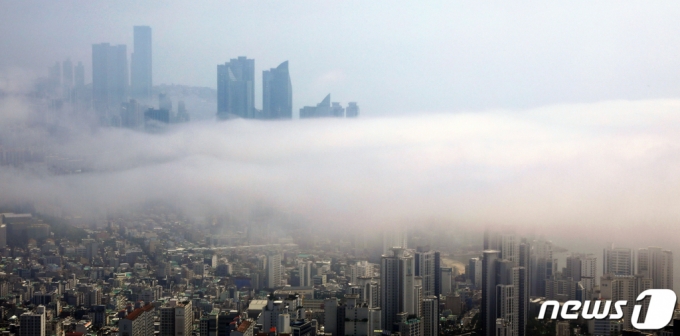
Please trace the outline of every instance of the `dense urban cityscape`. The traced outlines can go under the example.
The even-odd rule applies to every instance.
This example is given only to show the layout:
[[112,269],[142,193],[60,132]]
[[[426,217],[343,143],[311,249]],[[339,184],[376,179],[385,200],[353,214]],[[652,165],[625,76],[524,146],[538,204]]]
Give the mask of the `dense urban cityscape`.
[[[510,231],[487,230],[479,242],[453,252],[442,252],[427,245],[411,246],[430,240],[422,236],[410,237],[405,227],[382,234],[382,250],[374,248],[381,240],[364,236],[344,237],[337,241],[305,235],[267,235],[265,225],[219,230],[230,222],[224,218],[214,218],[202,225],[159,205],[141,213],[111,215],[104,225],[76,228],[57,218],[38,218],[29,213],[3,213],[0,240],[3,253],[3,279],[0,288],[3,322],[6,332],[22,335],[118,334],[123,335],[232,335],[375,335],[384,334],[417,335],[466,335],[483,334],[510,335],[631,333],[633,305],[625,306],[622,320],[536,320],[539,309],[546,300],[591,302],[627,300],[634,303],[639,292],[652,288],[673,288],[672,252],[656,247],[637,249],[605,246],[602,256],[574,252],[567,255],[563,268],[554,254],[565,252],[544,238],[527,238]],[[673,335],[673,326],[659,335]]]
[[[659,330],[639,330],[634,327],[645,320],[651,301],[638,296],[649,289],[674,289],[674,246],[620,245],[615,237],[582,231],[599,245],[585,249],[563,245],[562,232],[549,228],[539,233],[517,225],[463,221],[456,227],[394,223],[383,226],[362,222],[347,224],[338,215],[339,228],[330,229],[316,223],[324,214],[307,218],[287,206],[295,200],[293,195],[279,207],[237,195],[238,204],[222,208],[189,206],[179,191],[165,197],[199,210],[190,212],[171,203],[151,198],[127,203],[114,201],[130,197],[116,189],[77,193],[80,198],[62,196],[61,190],[78,187],[70,177],[117,169],[105,164],[125,152],[135,159],[161,162],[171,161],[171,154],[153,149],[159,156],[147,159],[144,151],[105,151],[98,157],[80,147],[60,147],[61,143],[82,134],[109,136],[104,130],[124,130],[120,138],[151,139],[184,129],[194,123],[227,124],[246,119],[270,123],[265,131],[276,133],[275,127],[305,119],[354,122],[361,120],[358,102],[333,102],[330,93],[318,102],[293,111],[292,60],[266,66],[261,78],[261,102],[257,102],[255,60],[239,54],[223,55],[225,63],[215,65],[215,88],[154,82],[153,75],[152,27],[140,25],[132,27],[133,46],[99,43],[91,45],[91,70],[80,60],[57,60],[20,95],[0,88],[0,100],[17,96],[30,103],[29,121],[0,127],[0,167],[13,176],[57,177],[61,188],[52,195],[31,184],[35,199],[0,198],[0,334],[24,336],[74,336],[97,335],[122,336],[406,336],[465,335],[508,336],[545,335],[680,335],[680,310],[676,305],[671,322]],[[564,318],[569,303],[577,300],[583,311],[577,318]],[[592,318],[615,312],[612,302],[628,301],[617,318]],[[260,179],[259,168],[268,159],[255,158],[249,172]],[[338,159],[327,166],[356,165],[371,173],[355,161]],[[263,193],[278,177],[263,181],[257,192]],[[134,174],[123,177],[131,184],[144,185]],[[190,182],[221,185],[210,178]],[[190,151],[175,142],[167,148]],[[204,196],[219,205],[223,198]],[[263,146],[276,149],[279,139]],[[333,198],[330,191],[314,198]],[[396,214],[399,203],[387,203]],[[89,200],[104,206],[90,209]],[[412,177],[384,177],[389,181]],[[338,209],[348,200],[339,197]],[[123,164],[121,170],[140,168]],[[35,129],[40,129],[40,136],[31,138]],[[436,195],[436,186],[426,190]],[[380,173],[366,179],[380,179]]]

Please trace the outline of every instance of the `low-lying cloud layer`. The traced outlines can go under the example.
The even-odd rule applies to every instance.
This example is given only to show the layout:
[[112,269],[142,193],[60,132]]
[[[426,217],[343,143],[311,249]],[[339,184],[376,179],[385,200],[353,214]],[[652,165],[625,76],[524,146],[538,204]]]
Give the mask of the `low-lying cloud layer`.
[[264,204],[301,215],[314,224],[343,229],[434,220],[452,225],[478,227],[492,224],[520,226],[547,233],[559,228],[560,234],[571,237],[607,235],[606,241],[637,239],[673,241],[665,233],[673,232],[680,217],[680,100],[657,100],[653,101],[618,101],[593,104],[555,106],[523,111],[494,111],[454,114],[428,113],[392,118],[334,119],[279,121],[256,121],[198,122],[176,127],[158,135],[119,129],[68,129],[68,137],[51,143],[49,150],[65,157],[84,157],[93,171],[70,175],[54,175],[41,170],[0,167],[0,202],[24,200],[61,207],[73,213],[101,212],[131,207],[152,199],[169,202],[194,215]]

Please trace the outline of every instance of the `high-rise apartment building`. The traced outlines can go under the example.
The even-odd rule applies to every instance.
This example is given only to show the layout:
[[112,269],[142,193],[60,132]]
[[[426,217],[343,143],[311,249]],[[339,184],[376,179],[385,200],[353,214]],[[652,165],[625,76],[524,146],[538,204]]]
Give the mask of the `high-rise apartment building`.
[[148,26],[134,26],[133,30],[134,34],[134,49],[131,58],[131,95],[137,99],[146,100],[150,99],[152,95],[152,29]]
[[310,261],[303,261],[299,263],[298,267],[300,282],[300,287],[308,287],[313,286],[312,279],[312,262]]
[[92,45],[92,77],[93,105],[96,111],[104,113],[110,110],[118,111],[122,102],[126,101],[129,82],[128,79],[128,70],[126,49],[126,45],[121,45],[113,46],[107,43]]
[[398,314],[403,313],[414,315],[421,309],[415,306],[420,304],[415,297],[415,267],[412,251],[401,248],[393,248],[391,255],[383,255],[381,259],[381,291],[382,329],[396,331],[399,321]]
[[407,232],[405,227],[401,226],[397,226],[397,227],[384,231],[383,236],[383,255],[387,255],[391,253],[393,248],[398,248],[407,249]]
[[531,244],[530,259],[530,289],[531,296],[546,297],[546,281],[552,277],[553,273],[553,262],[552,243],[543,239],[533,240]]
[[[346,116],[344,108],[337,102],[331,102],[330,94],[328,94],[322,101],[315,106],[306,106],[300,109],[299,115],[301,119],[310,118],[318,118],[333,117],[342,118]],[[354,101],[347,117],[354,117],[358,116],[358,107]]]
[[160,308],[160,331],[159,336],[190,336],[193,328],[193,318],[192,305],[191,301],[180,302],[176,302],[176,300],[171,300],[168,305]]
[[573,253],[566,258],[566,266],[563,270],[563,276],[566,278],[571,278],[577,282],[581,280],[581,263],[584,256],[581,254]]
[[628,248],[616,248],[612,246],[604,249],[603,256],[603,274],[611,274],[621,276],[633,275],[635,271],[634,266],[633,250]]
[[513,233],[503,233],[500,235],[501,249],[501,253],[500,257],[505,260],[512,261],[514,266],[518,266],[520,257],[519,252],[519,240],[517,236]]
[[423,332],[422,327],[422,322],[421,318],[409,314],[405,312],[397,314],[397,326],[396,331],[402,336],[421,336]]
[[212,312],[201,317],[199,325],[199,336],[218,336],[218,332],[219,310],[215,308]]
[[362,261],[357,261],[355,265],[350,265],[350,282],[353,284],[357,284],[359,278],[365,277],[369,277],[369,278],[374,276],[374,264],[370,263],[364,260]]
[[441,267],[440,270],[440,286],[439,293],[445,295],[449,294],[450,293],[452,289],[452,285],[453,269],[449,267]]
[[1,217],[0,219],[0,248],[5,248],[7,245],[7,228],[6,224],[2,224]]
[[262,118],[267,119],[292,119],[292,86],[289,72],[288,61],[285,61],[276,68],[263,71],[263,101]]
[[282,272],[281,257],[280,253],[276,252],[272,252],[267,255],[267,270],[266,288],[276,288],[281,286],[281,274]]
[[339,117],[341,118],[345,116],[345,109],[337,102],[332,102],[330,109],[330,116],[335,117]]
[[438,261],[439,255],[436,251],[430,250],[430,246],[418,246],[414,255],[415,265],[415,275],[422,277],[422,288],[424,296],[436,296],[439,291],[436,286],[438,281],[436,281],[440,273],[440,269],[438,266],[439,262]]
[[437,297],[433,296],[427,296],[422,302],[422,322],[423,336],[435,336],[439,335],[439,301]]
[[136,309],[118,322],[119,332],[119,336],[145,336],[154,334],[154,304],[147,304],[146,306]]
[[484,230],[483,243],[483,250],[494,250],[499,252],[499,258],[501,251],[501,237],[499,233],[489,229]]
[[127,128],[136,129],[141,129],[144,125],[144,114],[143,107],[134,99],[130,99],[127,103],[122,103],[121,108],[121,126]]
[[358,292],[360,301],[366,305],[371,308],[379,307],[380,303],[380,298],[379,281],[372,277],[358,277],[357,280],[356,285],[359,289]]
[[18,336],[46,336],[46,324],[45,307],[41,305],[37,307],[35,312],[27,312],[22,314],[19,319],[20,323],[19,329]]
[[217,65],[217,117],[222,120],[234,117],[247,118],[255,118],[254,97],[254,60],[242,56],[235,59],[231,59],[228,63]]
[[500,258],[500,251],[494,250],[484,250],[482,264],[482,295],[480,324],[482,323],[483,334],[490,336],[496,334],[498,323],[502,324],[503,333],[507,335],[522,336],[526,334],[526,326],[528,314],[528,280],[526,267],[516,266],[514,261]]
[[324,306],[325,310],[324,315],[324,324],[325,332],[334,336],[344,335],[367,336],[374,335],[373,330],[380,330],[380,309],[362,304],[358,295],[352,294],[346,294],[344,300],[344,304],[340,303],[337,298],[332,298],[324,300]]
[[581,283],[581,285],[585,291],[583,298],[588,299],[592,298],[593,291],[596,284],[597,260],[595,256],[591,254],[586,255],[575,253],[566,258],[566,266],[563,272],[563,277],[572,279],[574,282]]
[[359,116],[359,112],[360,112],[359,108],[356,102],[349,102],[348,105],[345,110],[345,114],[347,118],[355,118]]
[[[615,276],[610,279],[605,279],[606,275],[602,278],[611,286],[611,298],[614,302],[622,300],[629,302],[636,302],[637,296],[643,291],[651,288],[652,280],[639,275],[640,276]],[[622,307],[624,324],[624,329],[632,329],[632,316],[635,304],[627,304]],[[647,309],[648,302],[643,302],[643,308],[641,311],[641,317],[643,317]]]
[[528,319],[529,295],[527,286],[528,282],[528,273],[526,267],[513,267],[511,271],[512,273],[512,282],[514,289],[515,299],[513,309],[513,327],[516,331],[513,335],[526,336],[526,327]]
[[441,254],[439,251],[435,251],[434,254],[434,279],[435,277],[434,284],[434,297],[435,295],[438,299],[442,293],[441,288],[442,288],[441,269]]
[[588,254],[582,259],[581,264],[581,283],[583,287],[586,292],[584,296],[585,299],[590,299],[593,295],[594,288],[598,284],[596,283],[597,277],[596,278],[597,270],[597,259],[593,254]]
[[[497,264],[500,259],[500,251],[496,250],[483,250],[482,265],[482,297],[479,323],[482,323],[482,333],[487,336],[493,335],[496,327],[496,290]],[[485,246],[493,246],[486,241],[490,242],[490,240],[485,239]]]
[[300,109],[299,114],[300,119],[308,118],[329,117],[331,116],[331,98],[329,93],[322,101],[315,106],[306,106]]
[[638,249],[637,265],[638,271],[637,273],[646,278],[652,279],[652,288],[657,289],[673,289],[673,259],[672,252],[658,247],[649,247],[649,248]]
[[466,266],[465,273],[468,279],[473,286],[475,283],[475,275],[477,266],[477,262],[481,259],[479,258],[470,258],[468,261],[468,265]]

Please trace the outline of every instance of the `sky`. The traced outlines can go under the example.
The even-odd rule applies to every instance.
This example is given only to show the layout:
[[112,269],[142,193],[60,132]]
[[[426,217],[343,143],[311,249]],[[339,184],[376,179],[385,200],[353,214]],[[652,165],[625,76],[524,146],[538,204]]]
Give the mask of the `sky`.
[[421,112],[460,112],[501,108],[513,110],[557,104],[596,102],[606,100],[668,99],[677,97],[680,90],[678,59],[680,50],[680,5],[671,1],[576,1],[567,3],[535,1],[508,2],[446,1],[417,2],[405,1],[306,1],[284,2],[248,1],[202,1],[189,3],[182,1],[4,1],[0,2],[0,74],[18,69],[36,76],[46,76],[48,66],[69,57],[75,61],[83,61],[90,80],[91,44],[106,42],[126,45],[132,53],[133,25],[150,25],[153,30],[153,73],[155,83],[216,87],[216,65],[238,56],[254,57],[256,66],[256,106],[261,107],[261,71],[275,67],[286,59],[290,62],[294,109],[319,103],[328,92],[338,102],[357,101],[366,117]]

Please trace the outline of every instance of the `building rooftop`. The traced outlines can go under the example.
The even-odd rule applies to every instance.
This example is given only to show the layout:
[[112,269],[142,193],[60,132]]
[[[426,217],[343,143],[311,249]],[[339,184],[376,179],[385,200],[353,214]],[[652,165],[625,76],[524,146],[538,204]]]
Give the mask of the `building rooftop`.
[[247,320],[245,321],[243,321],[239,326],[237,330],[238,332],[245,333],[248,329],[252,323],[251,321]]
[[125,318],[129,320],[133,320],[133,321],[137,318],[144,312],[146,312],[151,310],[154,308],[153,304],[147,304],[146,306],[139,308],[135,309],[132,313],[128,314]]
[[249,305],[248,308],[248,310],[263,310],[266,305],[268,300],[252,300]]

